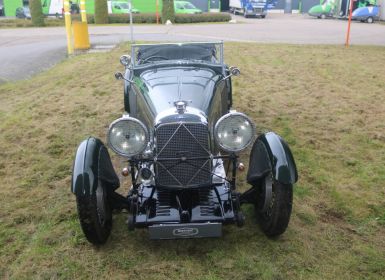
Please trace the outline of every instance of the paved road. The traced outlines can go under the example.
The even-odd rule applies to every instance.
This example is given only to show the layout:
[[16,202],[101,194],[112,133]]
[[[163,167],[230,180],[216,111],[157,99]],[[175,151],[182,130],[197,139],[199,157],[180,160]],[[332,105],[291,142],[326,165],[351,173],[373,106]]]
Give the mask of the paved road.
[[[239,16],[234,16],[238,23],[183,25],[166,26],[162,25],[135,25],[134,30],[134,40],[139,41],[200,41],[215,40],[272,43],[307,44],[344,44],[347,22],[342,20],[320,20],[301,15],[283,15],[271,14],[265,19],[246,19]],[[40,29],[36,28],[0,29],[0,84],[2,81],[23,79],[50,67],[66,57],[66,44],[65,29],[61,27]],[[385,25],[354,22],[352,26],[351,37],[351,43],[358,45],[376,45],[385,46]],[[119,43],[130,39],[130,26],[90,26],[89,31],[92,45],[106,45]]]

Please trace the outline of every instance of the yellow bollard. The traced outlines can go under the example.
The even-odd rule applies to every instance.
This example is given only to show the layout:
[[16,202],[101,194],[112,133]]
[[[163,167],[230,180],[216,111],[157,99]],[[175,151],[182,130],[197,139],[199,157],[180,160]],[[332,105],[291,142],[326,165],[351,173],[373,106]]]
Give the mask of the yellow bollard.
[[71,17],[69,0],[65,0],[64,3],[64,11],[65,21],[67,40],[67,50],[69,55],[73,54],[72,38],[71,23]]
[[86,22],[75,22],[73,23],[74,43],[74,48],[77,49],[82,49],[82,50],[91,48],[90,47],[89,37],[88,30],[88,26]]
[[85,0],[80,0],[80,9],[82,22],[88,23],[87,22],[86,7],[86,5]]

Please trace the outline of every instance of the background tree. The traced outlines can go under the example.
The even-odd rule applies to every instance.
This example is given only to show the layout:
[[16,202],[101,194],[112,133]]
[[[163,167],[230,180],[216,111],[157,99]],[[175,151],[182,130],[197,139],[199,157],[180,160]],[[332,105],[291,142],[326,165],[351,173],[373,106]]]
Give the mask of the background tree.
[[30,0],[29,3],[30,11],[31,15],[32,23],[34,26],[45,26],[44,17],[42,10],[41,0]]
[[161,17],[162,21],[162,23],[166,23],[167,20],[170,20],[173,24],[175,21],[175,17],[174,4],[174,0],[163,0],[162,13]]
[[108,23],[108,11],[107,0],[95,0],[95,23],[98,24],[104,24]]

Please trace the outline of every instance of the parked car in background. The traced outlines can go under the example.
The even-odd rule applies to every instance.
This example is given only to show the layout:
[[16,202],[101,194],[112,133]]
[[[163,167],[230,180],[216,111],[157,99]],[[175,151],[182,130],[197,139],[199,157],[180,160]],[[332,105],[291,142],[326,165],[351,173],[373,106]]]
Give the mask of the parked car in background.
[[321,5],[316,5],[309,9],[308,14],[311,16],[316,17],[322,19],[324,19],[328,17],[333,17],[333,15],[335,7],[335,0],[324,0]]
[[73,3],[71,0],[70,5],[70,10],[71,14],[79,14],[80,12],[80,8],[78,3]]
[[365,7],[360,7],[353,11],[352,15],[352,19],[354,20],[358,20],[362,22],[372,23],[376,20],[379,20],[379,6],[369,6]]
[[202,13],[202,10],[201,10],[197,8],[191,3],[187,1],[174,1],[174,5],[175,13],[180,14],[197,14]]
[[16,18],[25,19],[31,19],[31,16],[29,7],[25,6],[26,7],[20,7],[16,9]]
[[[107,2],[108,6],[108,13],[113,14],[128,14],[130,11],[130,7],[127,1],[109,1]],[[140,13],[140,11],[132,6],[132,13]]]
[[[232,77],[240,75],[240,69],[224,64],[223,43],[185,43],[142,45],[132,45],[131,56],[123,55],[119,60],[125,68],[125,73],[116,73],[115,77],[124,82],[124,115],[112,122],[107,133],[107,143],[111,150],[121,157],[122,165],[119,173],[130,178],[131,187],[125,195],[115,191],[122,185],[112,162],[106,145],[98,138],[88,137],[79,145],[74,160],[71,191],[75,194],[81,227],[87,239],[94,244],[104,244],[111,232],[113,214],[126,210],[128,229],[147,228],[151,239],[221,237],[223,225],[230,224],[245,226],[245,217],[241,208],[242,203],[254,205],[258,222],[263,232],[270,237],[275,237],[285,232],[290,219],[293,197],[293,186],[298,177],[294,158],[287,143],[274,132],[259,133],[258,137],[253,120],[245,114],[233,109]],[[248,189],[241,194],[237,189],[237,171],[245,171],[245,165],[240,162],[239,153],[251,146],[247,175]],[[259,90],[256,94],[269,94]]]
[[230,13],[231,12],[235,14],[242,14],[245,18],[254,16],[255,17],[265,18],[267,14],[268,7],[268,3],[267,0],[230,0],[229,5],[230,9]]

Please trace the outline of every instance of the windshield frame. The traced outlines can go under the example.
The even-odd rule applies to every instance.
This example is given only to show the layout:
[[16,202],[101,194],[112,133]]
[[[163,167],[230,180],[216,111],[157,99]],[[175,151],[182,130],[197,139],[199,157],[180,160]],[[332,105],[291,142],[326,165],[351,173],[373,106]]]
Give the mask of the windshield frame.
[[[217,66],[224,65],[224,52],[223,41],[215,42],[196,42],[176,43],[172,43],[150,44],[133,44],[131,47],[131,59],[133,68],[144,66],[169,63],[174,64],[189,64],[189,60],[192,64],[196,63],[209,64]],[[138,60],[137,55],[139,49],[144,46],[147,47],[155,46],[153,47],[162,46],[167,46],[171,46],[192,45],[190,46],[203,45],[201,46],[208,45],[214,45],[217,51],[217,55],[216,59],[219,60],[216,62],[189,58],[183,59],[174,59],[162,60],[150,62],[143,64],[138,64]]]

